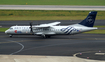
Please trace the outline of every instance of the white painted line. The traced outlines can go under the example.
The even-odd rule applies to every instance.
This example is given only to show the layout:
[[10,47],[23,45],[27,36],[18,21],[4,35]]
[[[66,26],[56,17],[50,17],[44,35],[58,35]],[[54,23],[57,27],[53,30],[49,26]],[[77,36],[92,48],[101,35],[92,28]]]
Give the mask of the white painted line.
[[105,53],[95,53],[95,55],[105,55]]
[[0,27],[2,27],[1,25]]
[[10,54],[11,55],[18,53],[24,49],[24,45],[18,42],[11,40],[9,41],[19,44],[21,47],[21,49],[17,51]]
[[105,9],[101,8],[84,8],[86,9],[82,8],[14,8],[16,7],[12,8],[4,7],[6,8],[0,8],[2,10],[103,10],[101,11],[105,10]]
[[63,5],[0,5],[0,9],[11,10],[103,10],[101,11],[105,10],[105,6],[77,6]]

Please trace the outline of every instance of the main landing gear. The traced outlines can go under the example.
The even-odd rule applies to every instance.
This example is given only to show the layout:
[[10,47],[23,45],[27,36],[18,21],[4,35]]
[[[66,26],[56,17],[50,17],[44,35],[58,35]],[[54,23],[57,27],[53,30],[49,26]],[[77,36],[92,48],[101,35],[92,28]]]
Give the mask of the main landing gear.
[[50,38],[52,36],[46,35],[45,34],[45,38]]
[[43,38],[50,38],[52,36],[48,35],[42,35]]

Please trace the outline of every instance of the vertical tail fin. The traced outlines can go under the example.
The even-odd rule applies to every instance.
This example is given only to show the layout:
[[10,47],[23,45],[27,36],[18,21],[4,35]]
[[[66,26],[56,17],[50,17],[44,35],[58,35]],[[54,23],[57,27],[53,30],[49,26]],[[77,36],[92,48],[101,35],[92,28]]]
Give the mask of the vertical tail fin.
[[93,12],[89,12],[88,17],[87,15],[87,19],[86,17],[83,21],[82,20],[79,24],[89,27],[93,27],[94,25],[95,20],[97,13],[97,11],[91,11]]

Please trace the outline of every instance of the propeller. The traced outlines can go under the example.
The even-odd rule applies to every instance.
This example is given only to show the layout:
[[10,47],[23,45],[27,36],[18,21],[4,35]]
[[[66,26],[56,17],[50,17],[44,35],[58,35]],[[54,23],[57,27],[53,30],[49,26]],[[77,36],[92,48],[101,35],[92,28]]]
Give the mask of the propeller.
[[32,22],[30,22],[30,32],[33,33],[32,24]]

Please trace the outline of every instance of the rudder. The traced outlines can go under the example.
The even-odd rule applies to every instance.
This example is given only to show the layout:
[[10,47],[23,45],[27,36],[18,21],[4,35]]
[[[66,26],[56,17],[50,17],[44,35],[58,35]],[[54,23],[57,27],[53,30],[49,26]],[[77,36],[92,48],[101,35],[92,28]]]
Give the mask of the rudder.
[[93,27],[94,25],[95,20],[97,13],[97,11],[92,11],[90,12],[89,12],[88,16],[82,21],[78,24],[80,24],[88,27]]

